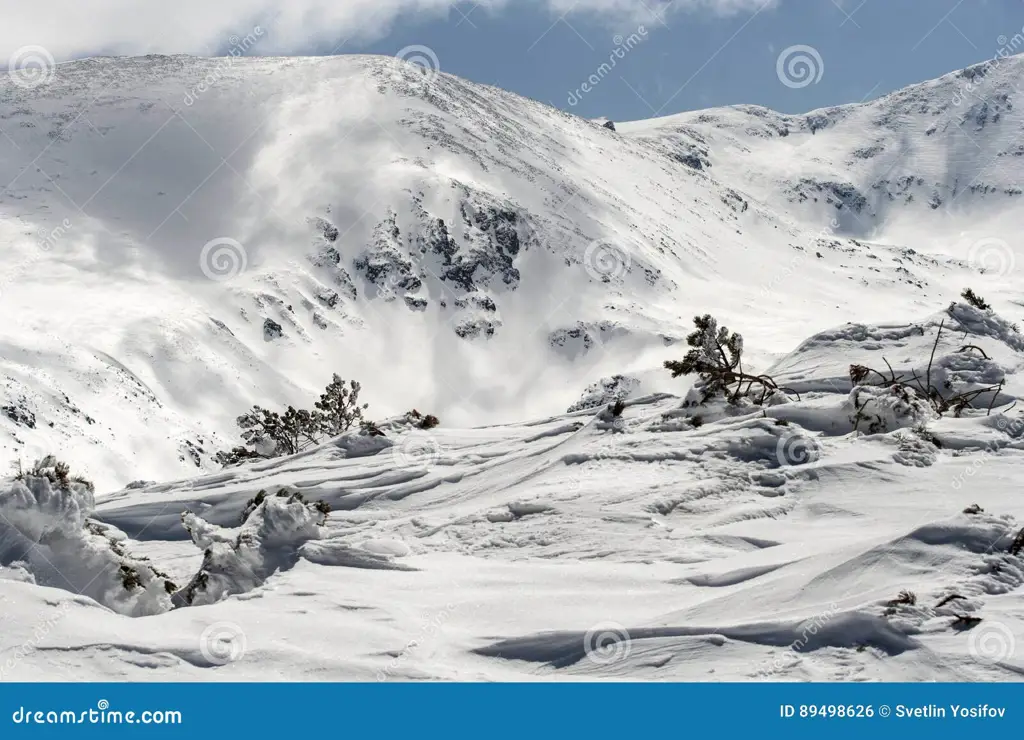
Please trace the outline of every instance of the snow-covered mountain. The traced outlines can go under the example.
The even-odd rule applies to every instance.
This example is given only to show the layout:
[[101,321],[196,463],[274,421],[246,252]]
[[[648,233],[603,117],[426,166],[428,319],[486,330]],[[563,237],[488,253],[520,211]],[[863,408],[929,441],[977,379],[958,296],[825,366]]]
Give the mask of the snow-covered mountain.
[[[1020,497],[1024,349],[1015,279],[1021,197],[1016,172],[1024,125],[1015,103],[1024,60],[1010,58],[858,104],[793,117],[747,106],[627,123],[588,122],[506,92],[380,57],[225,60],[149,57],[66,63],[40,88],[0,80],[0,446],[22,474],[0,480],[0,679],[231,680],[773,680],[1017,680],[1024,669],[1017,638],[1024,628],[1024,505]],[[252,404],[309,406],[334,372],[358,380],[384,435],[349,432],[297,454],[220,469],[211,455],[236,443],[235,417]],[[661,363],[682,357],[694,314],[712,313],[744,336],[743,370],[771,375],[777,394],[703,401],[689,378],[672,379]],[[442,418],[429,432],[398,415],[414,407]],[[968,285],[992,304],[988,309],[958,301]]]
[[[1011,89],[1022,62],[1014,57],[986,76],[964,71],[870,103],[791,117],[744,106],[606,128],[506,92],[382,57],[308,59],[101,58],[59,65],[47,84],[28,89],[0,79],[0,304],[4,352],[0,353],[0,441],[9,457],[29,460],[55,449],[106,487],[212,469],[211,453],[235,441],[234,417],[253,403],[307,405],[334,372],[363,380],[365,397],[378,415],[425,407],[456,426],[524,419],[570,406],[584,387],[614,373],[640,373],[671,357],[693,314],[710,310],[745,332],[751,358],[763,367],[812,332],[852,319],[874,321],[937,309],[968,284],[979,285],[1003,309],[1001,286],[971,269],[1014,254],[1017,196],[1013,186],[1014,142],[1021,124]],[[989,102],[955,104],[953,96],[969,79]]]
[[836,232],[868,239],[897,233],[909,240],[920,239],[922,218],[960,229],[967,218],[1010,219],[1023,195],[1019,172],[1024,149],[1020,135],[1024,115],[1016,109],[1024,64],[1019,56],[994,63],[984,63],[891,93],[870,103],[839,106],[800,115],[787,115],[751,105],[681,114],[619,127],[624,132],[663,144],[685,160],[723,182],[730,183],[802,221],[820,225],[837,219]]

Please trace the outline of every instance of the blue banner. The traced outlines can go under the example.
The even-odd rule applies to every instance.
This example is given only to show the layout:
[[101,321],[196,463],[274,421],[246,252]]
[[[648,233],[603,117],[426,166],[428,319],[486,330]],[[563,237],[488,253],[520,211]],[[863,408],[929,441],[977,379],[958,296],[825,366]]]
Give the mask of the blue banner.
[[964,738],[978,732],[1020,733],[1024,720],[1024,693],[1020,684],[649,684],[0,684],[0,738],[134,735],[201,738],[217,733],[276,735],[291,739],[306,731],[324,731],[334,738],[410,738],[438,733],[449,739],[533,738],[644,739],[653,737],[684,738],[711,732],[716,737],[748,737],[768,733],[788,738],[893,737]]

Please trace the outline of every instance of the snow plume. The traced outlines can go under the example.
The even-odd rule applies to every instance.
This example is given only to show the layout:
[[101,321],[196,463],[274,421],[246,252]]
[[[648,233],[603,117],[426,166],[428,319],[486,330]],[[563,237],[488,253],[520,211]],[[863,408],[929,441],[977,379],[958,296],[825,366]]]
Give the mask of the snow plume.
[[[72,0],[55,0],[47,5],[13,4],[5,10],[5,22],[0,30],[0,59],[10,60],[13,67],[23,57],[26,43],[33,43],[33,59],[58,60],[99,53],[133,54],[168,53],[223,54],[241,46],[236,39],[248,37],[256,25],[267,32],[252,51],[257,54],[302,53],[318,43],[334,44],[341,38],[375,39],[385,36],[397,17],[441,17],[454,12],[451,0],[294,0],[286,4],[265,0],[224,0],[214,4],[197,0],[140,5],[132,0],[94,0],[86,4]],[[560,16],[569,13],[594,15],[614,20],[658,20],[668,13],[681,11],[725,13],[756,11],[775,4],[775,0],[683,0],[642,3],[623,0],[530,0],[536,6]],[[515,7],[509,0],[480,0],[474,5],[493,11]]]
[[320,539],[328,508],[321,503],[306,503],[299,493],[282,489],[271,497],[262,491],[245,507],[243,525],[237,529],[228,529],[210,523],[188,510],[181,517],[196,546],[204,550],[204,559],[200,569],[185,588],[173,596],[176,607],[215,603],[230,595],[249,591],[263,583],[274,572],[291,567],[298,558],[298,549],[308,541]]
[[15,480],[0,485],[0,565],[22,570],[40,585],[64,589],[87,596],[115,611],[130,616],[143,616],[164,612],[171,606],[169,593],[174,587],[160,572],[146,563],[133,559],[123,551],[117,539],[107,536],[108,529],[88,518],[94,507],[93,494],[89,483],[67,477],[67,470],[50,456]]

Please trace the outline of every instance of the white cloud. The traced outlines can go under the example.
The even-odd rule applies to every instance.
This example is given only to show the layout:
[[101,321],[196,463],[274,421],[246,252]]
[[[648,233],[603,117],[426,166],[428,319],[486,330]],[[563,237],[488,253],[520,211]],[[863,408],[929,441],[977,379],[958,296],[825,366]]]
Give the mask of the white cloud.
[[[126,54],[171,53],[212,54],[231,46],[230,37],[247,35],[257,23],[266,31],[254,53],[283,54],[308,52],[316,44],[330,43],[347,37],[366,39],[383,37],[397,17],[441,15],[451,12],[452,0],[153,0],[145,3],[138,0],[32,0],[6,3],[0,28],[0,68],[20,49],[27,46],[42,46],[59,60],[87,54]],[[755,10],[775,0],[526,0],[476,0],[480,7],[514,12],[516,4],[535,3],[546,5],[552,13],[597,14],[618,20],[625,16],[634,19],[649,18],[649,13],[698,11],[729,13]]]

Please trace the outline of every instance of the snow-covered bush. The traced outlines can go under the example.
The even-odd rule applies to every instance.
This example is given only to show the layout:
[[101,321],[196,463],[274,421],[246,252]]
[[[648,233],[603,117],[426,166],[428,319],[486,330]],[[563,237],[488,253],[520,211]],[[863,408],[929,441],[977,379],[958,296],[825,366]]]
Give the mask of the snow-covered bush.
[[368,457],[394,446],[394,442],[375,427],[368,426],[363,428],[358,432],[350,432],[334,439],[329,443],[339,449],[344,451],[347,458]]
[[429,430],[435,428],[440,424],[440,420],[437,416],[430,414],[421,414],[418,410],[414,409],[404,415],[417,428],[421,430]]
[[72,476],[68,468],[49,456],[14,480],[0,483],[0,576],[80,593],[119,613],[134,617],[158,614],[180,607],[213,603],[233,594],[243,593],[260,585],[271,575],[296,563],[301,545],[321,538],[321,530],[331,509],[324,501],[308,502],[294,489],[282,488],[272,495],[262,490],[244,506],[239,528],[219,527],[186,510],[181,518],[194,543],[205,552],[202,565],[181,590],[145,558],[133,558],[124,550],[122,533],[89,517],[95,505],[91,485]]
[[887,387],[863,386],[855,386],[844,403],[843,408],[855,430],[865,431],[869,433],[883,433],[910,427],[921,427],[938,416],[931,404],[911,387],[899,383]]
[[991,305],[984,299],[975,293],[972,289],[968,287],[962,292],[961,297],[970,305],[978,310],[987,311],[991,310]]
[[11,481],[0,483],[0,567],[16,567],[30,574],[37,584],[84,594],[115,611],[130,616],[141,616],[163,612],[170,608],[170,592],[176,588],[164,574],[143,560],[133,558],[124,551],[120,542],[105,525],[90,519],[94,504],[92,483],[71,474],[68,466],[49,456]]
[[346,432],[363,420],[363,411],[368,408],[368,404],[359,405],[359,395],[362,385],[354,379],[347,388],[346,381],[340,378],[339,374],[334,374],[331,382],[315,405],[319,413],[320,429],[323,433],[329,436],[337,436]]
[[29,476],[39,478],[45,478],[52,484],[57,485],[63,489],[68,489],[73,483],[82,487],[91,495],[95,492],[95,487],[93,483],[81,476],[71,474],[69,465],[59,460],[52,454],[38,460],[28,472],[20,470],[20,460],[18,464],[19,469],[15,479],[23,481]]
[[257,459],[263,459],[265,456],[255,449],[251,449],[244,446],[239,446],[227,451],[217,452],[214,456],[214,460],[219,464],[226,467],[237,465],[250,460]]
[[196,545],[204,551],[204,558],[199,570],[184,588],[173,595],[174,605],[178,607],[215,603],[233,594],[243,593],[259,586],[276,571],[291,567],[297,561],[299,548],[308,541],[320,539],[322,527],[330,510],[329,506],[321,501],[307,503],[299,492],[281,488],[274,496],[261,491],[244,507],[242,527],[234,529],[224,528],[208,522],[190,511],[183,512],[182,521]]
[[736,403],[746,396],[760,406],[782,389],[767,375],[753,376],[742,371],[743,337],[719,325],[715,318],[708,314],[693,318],[696,330],[687,337],[687,344],[692,348],[681,361],[673,360],[664,362],[665,368],[671,371],[673,378],[696,373],[700,379],[695,387],[701,398],[699,403],[703,404],[717,396],[723,396],[731,403]]
[[946,312],[958,325],[957,331],[962,330],[970,335],[988,337],[1004,343],[1016,352],[1024,352],[1024,340],[1014,324],[1008,321],[991,310],[983,310],[966,303],[952,303]]
[[[911,395],[930,404],[935,414],[940,415],[951,412],[958,417],[968,410],[983,410],[987,413],[1009,397],[1004,396],[1005,371],[978,346],[971,344],[961,345],[957,351],[942,355],[936,355],[946,326],[944,320],[939,325],[927,364],[921,358],[921,365],[896,372],[886,360],[886,371],[857,364],[849,367],[850,380],[855,390],[860,386],[888,389],[894,394],[903,396],[910,390]],[[986,311],[964,304],[954,304],[949,311],[951,317],[958,321],[966,331],[965,336],[972,333],[994,337],[1002,340],[1013,349],[1024,350],[1024,345],[1005,321]]]
[[1024,552],[1024,527],[1018,533],[1011,544],[1009,552],[1013,555],[1017,556]]
[[361,424],[360,433],[365,435],[376,436],[396,436],[412,430],[427,430],[432,429],[439,425],[440,421],[435,415],[425,415],[414,409],[407,413],[391,417],[378,421],[365,421]]
[[617,375],[603,378],[586,388],[579,400],[567,409],[567,414],[587,409],[594,409],[608,405],[620,400],[625,400],[638,390],[641,384],[640,380],[634,377],[622,375]]
[[239,417],[237,422],[242,431],[242,439],[258,453],[269,446],[272,451],[271,456],[295,454],[305,448],[319,443],[319,436],[323,423],[322,418],[318,412],[296,409],[290,405],[282,415],[256,405],[250,412]]
[[743,339],[741,335],[730,331],[724,326],[719,327],[716,319],[707,314],[693,318],[696,330],[687,337],[687,344],[692,348],[682,361],[665,361],[664,366],[676,377],[683,375],[698,374],[705,398],[709,399],[716,395],[733,396],[732,386],[737,382],[736,374],[741,372],[740,367],[743,348]]
[[[249,460],[296,454],[305,449],[322,443],[325,437],[335,437],[349,431],[353,426],[364,423],[363,412],[369,404],[358,404],[361,386],[358,381],[346,381],[334,374],[331,382],[315,404],[315,410],[298,409],[292,406],[280,413],[257,405],[237,419],[244,445],[216,454],[214,459],[224,466],[235,465]],[[437,423],[436,416],[419,417],[425,423]]]

